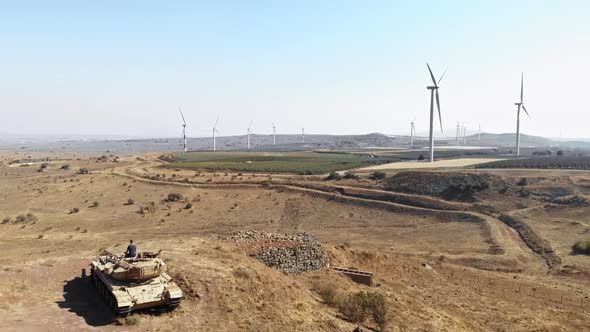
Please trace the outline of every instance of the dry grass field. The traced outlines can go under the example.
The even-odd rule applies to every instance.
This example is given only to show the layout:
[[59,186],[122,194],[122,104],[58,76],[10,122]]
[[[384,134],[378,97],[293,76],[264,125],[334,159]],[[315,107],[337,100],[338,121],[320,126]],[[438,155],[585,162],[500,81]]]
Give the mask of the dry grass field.
[[458,168],[502,160],[503,159],[491,158],[462,158],[458,159],[452,159],[436,160],[433,162],[419,161],[397,162],[360,168],[359,171],[378,171],[391,170],[414,169],[444,168]]
[[[331,284],[338,296],[361,290],[383,294],[389,306],[387,331],[583,331],[590,327],[590,256],[570,256],[568,250],[575,241],[590,238],[590,207],[548,202],[547,193],[560,197],[590,194],[590,175],[578,172],[535,173],[525,186],[514,185],[524,175],[506,170],[493,172],[511,184],[507,194],[488,189],[474,194],[474,201],[456,200],[439,196],[386,191],[382,183],[368,180],[322,181],[320,176],[277,175],[196,171],[161,167],[163,162],[148,154],[137,157],[99,160],[94,156],[53,155],[61,160],[49,163],[46,171],[38,172],[38,166],[8,167],[8,161],[19,158],[12,152],[4,152],[0,164],[0,255],[0,331],[33,330],[178,331],[201,330],[214,331],[350,331],[356,326],[317,293],[321,285]],[[161,250],[171,272],[184,291],[186,298],[175,312],[157,314],[139,313],[126,320],[115,320],[80,274],[101,247],[121,252],[132,237],[141,249]],[[357,268],[375,273],[375,287],[358,285],[330,269],[293,276],[266,267],[219,237],[239,230],[260,230],[285,233],[308,232],[317,237],[331,257],[331,266]],[[518,232],[498,219],[501,214],[510,214],[523,220],[538,236],[551,245],[563,263],[549,270],[545,256],[533,252]],[[164,202],[169,193],[181,193],[181,202]],[[90,174],[76,174],[80,168],[88,168]],[[370,319],[365,327],[378,330]],[[65,163],[71,166],[66,171],[59,168]]]

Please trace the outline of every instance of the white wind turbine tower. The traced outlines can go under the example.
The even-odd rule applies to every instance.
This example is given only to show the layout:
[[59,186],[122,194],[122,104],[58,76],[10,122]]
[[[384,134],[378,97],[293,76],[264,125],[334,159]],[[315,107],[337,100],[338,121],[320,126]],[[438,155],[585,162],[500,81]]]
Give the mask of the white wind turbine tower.
[[250,149],[251,145],[251,139],[250,139],[252,131],[251,132],[251,128],[253,120],[252,119],[247,129],[247,149]]
[[519,155],[520,145],[520,114],[521,108],[523,109],[529,118],[530,118],[530,116],[524,105],[523,98],[523,73],[521,73],[521,81],[520,98],[520,102],[515,103],[516,106],[517,104],[517,119],[516,140],[516,155]]
[[414,143],[415,127],[415,120],[412,120],[410,123],[411,127],[410,140],[410,147],[413,147]]
[[301,135],[302,139],[302,143],[305,143],[305,135],[304,128],[302,128],[302,133]]
[[446,72],[446,69],[445,71],[437,82],[428,63],[427,62],[427,66],[434,86],[427,86],[427,89],[431,91],[430,110],[430,118],[429,137],[430,141],[429,152],[429,161],[432,162],[434,161],[434,100],[436,97],[436,103],[439,116],[439,120],[440,124],[441,132],[443,131],[442,124],[442,119],[440,109],[439,93],[438,92],[439,85]]
[[460,145],[459,144],[460,131],[461,131],[459,122],[457,120],[456,131],[456,145]]
[[182,127],[183,127],[182,132],[182,134],[183,152],[187,153],[187,148],[186,129],[186,122],[184,116],[180,107],[179,106],[179,111],[183,122]]
[[481,141],[481,125],[482,124],[478,123],[478,141]]
[[273,133],[273,145],[276,145],[276,128],[274,123],[272,123]]
[[217,130],[217,126],[220,115],[219,113],[218,116],[213,127],[212,133],[213,145],[213,151],[216,151],[216,134],[219,134],[219,131]]
[[466,143],[466,134],[467,128],[465,124],[463,122],[462,127],[462,144],[465,145]]

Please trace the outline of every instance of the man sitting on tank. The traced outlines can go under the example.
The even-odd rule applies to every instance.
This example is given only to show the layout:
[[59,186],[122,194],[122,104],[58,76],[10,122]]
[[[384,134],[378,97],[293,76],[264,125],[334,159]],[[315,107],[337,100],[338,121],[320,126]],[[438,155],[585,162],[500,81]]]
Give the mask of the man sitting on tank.
[[129,257],[133,258],[136,257],[137,253],[137,249],[135,243],[134,245],[133,240],[130,240],[130,244],[128,245],[127,250],[125,253],[125,257]]

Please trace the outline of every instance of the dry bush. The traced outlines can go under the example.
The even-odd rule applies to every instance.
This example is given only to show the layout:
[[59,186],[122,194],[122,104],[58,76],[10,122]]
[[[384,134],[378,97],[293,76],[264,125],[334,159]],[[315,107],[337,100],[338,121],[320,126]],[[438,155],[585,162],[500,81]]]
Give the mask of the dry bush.
[[6,217],[2,220],[1,224],[6,224],[10,222],[11,220],[11,218],[10,217]]
[[25,215],[22,214],[17,216],[14,222],[14,223],[18,224],[33,223],[37,221],[38,220],[36,216],[35,217],[32,213],[28,213]]
[[369,308],[371,316],[376,325],[380,327],[380,331],[384,331],[386,328],[390,320],[390,309],[389,305],[382,293],[369,293]]
[[72,208],[69,213],[72,214],[78,213],[80,211],[79,208]]
[[99,202],[98,201],[94,201],[92,205],[90,206],[94,208],[95,208],[99,206]]
[[252,275],[252,273],[248,268],[242,267],[236,267],[232,272],[234,276],[239,278],[246,279],[250,279]]
[[167,200],[169,202],[174,202],[182,200],[183,196],[179,193],[170,193],[169,195],[168,193]]
[[131,205],[135,204],[135,201],[132,199],[130,198],[126,201],[128,202],[124,205]]
[[147,214],[153,214],[156,210],[156,209],[155,205],[149,205],[151,206],[140,207],[137,213],[141,214],[145,216]]
[[390,320],[390,306],[383,294],[375,292],[373,293],[367,293],[363,291],[360,291],[349,295],[342,298],[338,301],[337,305],[341,313],[347,317],[352,322],[356,324],[361,324],[369,318],[372,318],[373,322],[379,327],[380,331],[384,331],[386,328]]
[[319,283],[319,282],[314,285],[312,290],[319,295],[323,303],[334,307],[337,303],[337,293],[336,288],[333,284],[329,283]]
[[193,206],[193,204],[191,203],[187,203],[185,207],[185,209],[191,209]]
[[352,322],[356,324],[360,324],[368,318],[369,314],[369,298],[366,292],[360,291],[349,295],[341,299],[338,304],[338,308],[340,312],[344,315]]
[[77,173],[78,174],[89,174],[89,172],[88,168],[83,167],[79,169]]

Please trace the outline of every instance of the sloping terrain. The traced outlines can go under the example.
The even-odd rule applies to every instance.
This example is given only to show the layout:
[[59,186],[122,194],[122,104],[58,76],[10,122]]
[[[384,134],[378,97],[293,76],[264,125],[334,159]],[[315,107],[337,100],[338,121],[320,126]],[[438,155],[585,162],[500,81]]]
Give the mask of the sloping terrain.
[[[487,213],[467,211],[471,203],[444,200],[439,197],[379,191],[378,185],[362,179],[338,182],[286,175],[211,173],[159,168],[160,162],[147,155],[111,162],[92,159],[70,160],[70,170],[59,170],[61,163],[51,164],[46,172],[38,172],[36,167],[0,168],[0,217],[10,219],[0,225],[0,330],[156,330],[275,331],[280,330],[347,331],[356,327],[338,309],[325,303],[318,291],[319,284],[330,283],[340,296],[361,290],[383,294],[390,306],[390,331],[436,331],[569,330],[584,329],[590,317],[583,304],[589,292],[587,280],[561,274],[548,274],[544,261],[527,246],[515,231]],[[119,326],[80,276],[81,271],[101,247],[121,252],[131,237],[141,249],[162,250],[171,273],[187,295],[177,312],[157,314],[141,313]],[[243,253],[239,247],[218,239],[239,230],[257,230],[282,233],[308,232],[314,235],[328,251],[332,265],[374,272],[376,287],[360,286],[330,269],[298,275],[286,274],[269,268]],[[532,213],[544,197],[517,198],[485,190],[475,194],[481,204],[491,204],[504,198],[511,201],[497,206],[510,208],[522,203],[520,214]],[[529,181],[529,191],[542,190],[550,180]],[[541,235],[553,244],[553,235],[540,229]],[[180,201],[167,200],[170,193],[180,194]],[[75,174],[80,167],[88,168],[90,174]],[[583,263],[570,264],[566,258],[565,263],[584,269]],[[572,185],[580,186],[587,182],[577,179]],[[587,209],[581,206],[577,212],[580,217]],[[365,325],[377,328],[369,318]]]

